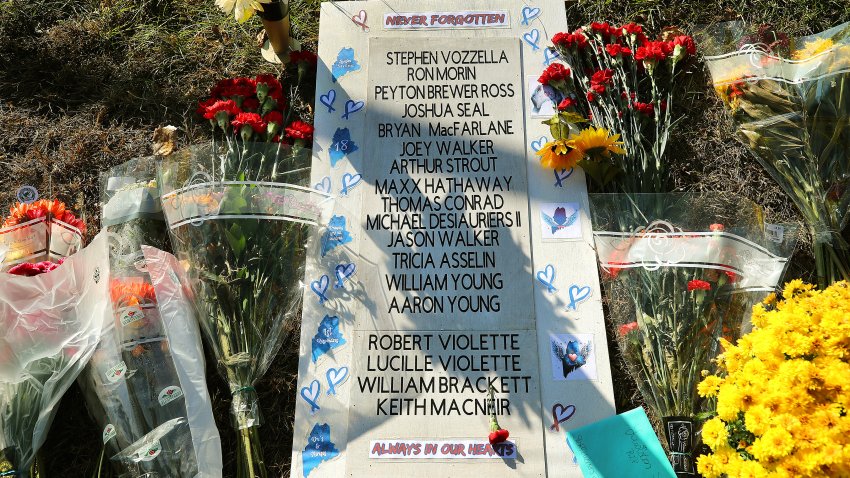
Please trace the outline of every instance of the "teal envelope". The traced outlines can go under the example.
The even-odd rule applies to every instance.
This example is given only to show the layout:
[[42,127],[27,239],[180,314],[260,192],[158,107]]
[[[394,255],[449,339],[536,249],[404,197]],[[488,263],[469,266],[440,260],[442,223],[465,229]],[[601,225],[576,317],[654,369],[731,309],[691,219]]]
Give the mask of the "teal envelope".
[[643,408],[638,408],[565,433],[568,444],[576,456],[577,462],[585,478],[609,478],[630,477],[653,478],[677,478]]

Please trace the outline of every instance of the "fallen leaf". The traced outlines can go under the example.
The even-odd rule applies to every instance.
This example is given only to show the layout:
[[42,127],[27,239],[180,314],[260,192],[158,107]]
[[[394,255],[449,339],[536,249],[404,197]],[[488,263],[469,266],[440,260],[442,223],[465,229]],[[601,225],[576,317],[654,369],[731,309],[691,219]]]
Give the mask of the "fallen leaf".
[[153,154],[155,155],[166,156],[172,153],[175,148],[177,127],[170,125],[156,128],[153,135]]

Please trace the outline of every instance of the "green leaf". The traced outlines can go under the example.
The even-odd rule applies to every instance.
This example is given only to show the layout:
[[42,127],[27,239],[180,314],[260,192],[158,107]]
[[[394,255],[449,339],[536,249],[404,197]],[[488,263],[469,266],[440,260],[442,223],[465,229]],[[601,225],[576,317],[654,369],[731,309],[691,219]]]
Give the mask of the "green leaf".
[[247,238],[243,233],[241,228],[237,223],[233,223],[230,228],[225,230],[225,234],[228,242],[235,256],[239,257],[245,249],[247,244]]

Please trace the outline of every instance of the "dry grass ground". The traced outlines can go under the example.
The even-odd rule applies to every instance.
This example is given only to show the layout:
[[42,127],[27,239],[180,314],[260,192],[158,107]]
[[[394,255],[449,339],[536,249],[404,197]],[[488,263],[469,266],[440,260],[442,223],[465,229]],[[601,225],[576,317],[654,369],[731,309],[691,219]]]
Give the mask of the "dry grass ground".
[[[183,144],[204,140],[209,134],[204,124],[197,123],[193,115],[195,104],[216,80],[230,76],[276,71],[260,59],[254,39],[260,28],[258,19],[239,26],[216,10],[212,0],[0,0],[0,206],[10,204],[19,185],[34,185],[45,195],[63,198],[84,213],[90,224],[96,224],[99,213],[97,184],[100,172],[134,157],[151,154],[150,137],[154,128],[168,123],[179,127]],[[795,220],[794,210],[749,154],[729,133],[730,125],[711,89],[701,67],[697,67],[682,86],[687,98],[677,110],[687,115],[674,131],[670,153],[677,189],[740,193],[765,206],[772,220]],[[673,23],[688,30],[715,21],[741,19],[754,24],[770,22],[793,35],[815,32],[850,19],[850,4],[845,0],[759,0],[722,2],[639,0],[582,0],[567,2],[569,22],[576,25],[597,19],[618,22],[635,19],[655,30]],[[292,411],[294,405],[297,343],[286,345],[259,388],[266,421],[262,431],[271,476],[287,476],[290,452]],[[82,477],[92,470],[100,451],[99,434],[84,410],[80,394],[73,388],[63,401],[45,449],[44,461],[49,476]],[[234,470],[233,441],[229,426],[227,389],[214,370],[209,368],[210,385],[223,435],[227,477]],[[292,0],[296,35],[314,50],[318,28],[318,0]],[[800,247],[789,274],[809,278],[812,263],[805,246]],[[619,409],[630,407],[635,399],[624,377],[617,398]]]

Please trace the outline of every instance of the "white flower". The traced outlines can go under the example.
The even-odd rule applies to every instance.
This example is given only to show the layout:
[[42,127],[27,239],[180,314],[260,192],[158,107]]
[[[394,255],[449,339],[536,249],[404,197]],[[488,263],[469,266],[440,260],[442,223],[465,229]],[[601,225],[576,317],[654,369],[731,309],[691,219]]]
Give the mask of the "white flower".
[[256,11],[263,11],[263,4],[271,3],[272,0],[215,0],[218,7],[226,13],[233,13],[236,20],[241,23],[246,21],[252,17]]

